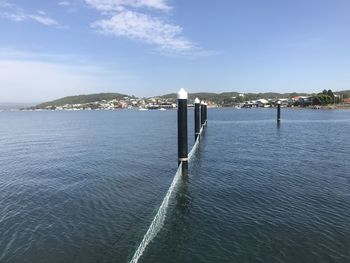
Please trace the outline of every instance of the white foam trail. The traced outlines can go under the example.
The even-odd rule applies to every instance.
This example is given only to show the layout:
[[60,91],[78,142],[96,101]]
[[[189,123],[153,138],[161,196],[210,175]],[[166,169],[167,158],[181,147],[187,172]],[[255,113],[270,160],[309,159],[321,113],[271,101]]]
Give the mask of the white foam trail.
[[200,130],[200,133],[196,140],[194,145],[193,146],[189,154],[188,155],[188,160],[190,161],[194,155],[194,154],[196,151],[199,145],[200,141],[200,137],[203,131],[204,127],[202,126]]
[[137,263],[139,259],[142,255],[145,249],[150,242],[157,234],[162,227],[165,219],[167,209],[171,195],[178,182],[181,177],[182,173],[182,164],[181,162],[173,180],[169,188],[163,201],[158,210],[156,215],[153,220],[149,228],[143,238],[131,261],[129,262],[133,263]]
[[[162,227],[165,219],[167,210],[169,203],[170,198],[174,190],[182,175],[182,161],[179,166],[172,182],[153,220],[151,224],[143,238],[143,239],[134,254],[132,259],[131,259],[130,263],[137,263],[140,258],[148,245],[157,234]],[[197,139],[188,156],[189,160],[190,161],[199,145],[199,136]],[[203,130],[203,126],[200,131],[200,136]]]

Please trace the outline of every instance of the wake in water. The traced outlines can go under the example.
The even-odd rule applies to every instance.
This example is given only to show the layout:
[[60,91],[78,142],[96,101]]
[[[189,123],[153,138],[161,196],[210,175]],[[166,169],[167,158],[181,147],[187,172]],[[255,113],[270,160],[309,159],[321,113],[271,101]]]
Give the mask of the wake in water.
[[[133,263],[137,263],[140,258],[148,245],[158,233],[163,226],[164,221],[166,216],[167,209],[169,205],[169,201],[182,175],[182,161],[179,166],[172,182],[153,220],[151,224],[143,238],[143,239],[134,254],[130,262]],[[188,161],[190,161],[199,145],[199,140],[200,136],[197,138],[197,139],[188,156]],[[203,126],[200,131],[201,136],[203,130]]]

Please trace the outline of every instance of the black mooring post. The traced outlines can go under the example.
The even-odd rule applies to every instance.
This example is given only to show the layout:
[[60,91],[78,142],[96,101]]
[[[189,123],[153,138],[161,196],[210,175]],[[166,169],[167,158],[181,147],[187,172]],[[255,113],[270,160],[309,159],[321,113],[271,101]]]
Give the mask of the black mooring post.
[[281,113],[281,101],[277,101],[277,123],[280,123]]
[[178,93],[178,164],[183,163],[183,170],[185,170],[187,166],[188,162],[188,143],[187,122],[187,96],[188,98],[187,92],[183,89],[181,89]]
[[206,102],[204,106],[206,106],[204,108],[205,112],[205,116],[204,114],[205,118],[205,124],[207,124],[207,104]]
[[204,103],[205,105],[204,101],[201,101],[201,106],[200,104],[201,108],[201,125],[202,127],[205,123],[205,112],[204,105],[205,107]]
[[194,115],[195,131],[195,140],[197,140],[197,139],[200,134],[200,101],[197,97],[194,102],[195,108]]

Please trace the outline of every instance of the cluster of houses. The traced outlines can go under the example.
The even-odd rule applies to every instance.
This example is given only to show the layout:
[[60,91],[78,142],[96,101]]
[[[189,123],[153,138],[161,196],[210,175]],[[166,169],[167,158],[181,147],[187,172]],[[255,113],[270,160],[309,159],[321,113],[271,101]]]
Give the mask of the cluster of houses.
[[[281,107],[288,107],[301,106],[299,107],[313,106],[313,100],[311,96],[297,96],[295,97],[290,98],[270,99],[263,99],[251,100],[247,101],[241,105],[240,106],[245,108],[260,107],[268,108],[269,107],[276,107],[278,101],[282,102],[281,103]],[[342,105],[350,104],[350,98],[344,99],[342,97],[341,102]],[[334,95],[335,98],[340,99],[340,95]]]
[[124,97],[123,99],[103,100],[94,102],[73,104],[57,105],[51,105],[41,108],[31,108],[34,110],[78,110],[105,110],[126,109],[170,109],[177,107],[176,101],[171,99],[153,98],[147,98],[149,99],[143,98],[142,99],[131,97]]
[[302,96],[298,96],[296,97],[290,98],[270,99],[260,99],[247,101],[243,103],[242,107],[249,108],[258,107],[262,107],[266,108],[271,107],[276,107],[278,101],[282,102],[281,103],[281,107],[292,107],[297,105],[302,106],[308,106],[312,104],[312,100],[311,97]]
[[[33,107],[28,110],[105,110],[126,109],[152,110],[153,109],[164,110],[177,108],[177,102],[175,98],[167,98],[159,97],[145,98],[125,97],[120,99],[104,100],[94,102],[75,104],[55,105],[51,105],[44,107]],[[281,101],[281,107],[308,106],[312,105],[312,98],[305,96],[297,96],[292,98],[264,99],[249,100],[242,103],[238,103],[224,106],[235,106],[241,108],[254,108],[261,107],[263,108],[276,107],[278,101]],[[209,107],[220,107],[215,102],[207,101]],[[189,100],[188,106],[194,108],[193,101]],[[348,103],[344,99],[343,103]],[[27,110],[29,109],[22,109]]]
[[343,99],[342,102],[344,104],[350,104],[350,98],[346,98],[348,99]]

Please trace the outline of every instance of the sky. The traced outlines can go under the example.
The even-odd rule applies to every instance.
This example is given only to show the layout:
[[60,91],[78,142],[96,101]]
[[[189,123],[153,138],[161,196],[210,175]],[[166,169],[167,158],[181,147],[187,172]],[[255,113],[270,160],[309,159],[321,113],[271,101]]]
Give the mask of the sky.
[[142,97],[159,95],[176,92],[182,87],[189,92],[222,92],[226,91],[253,92],[318,92],[324,89],[341,90],[350,89],[350,0],[156,0],[0,0],[0,102],[40,102],[55,99],[63,96],[105,92],[117,92]]

